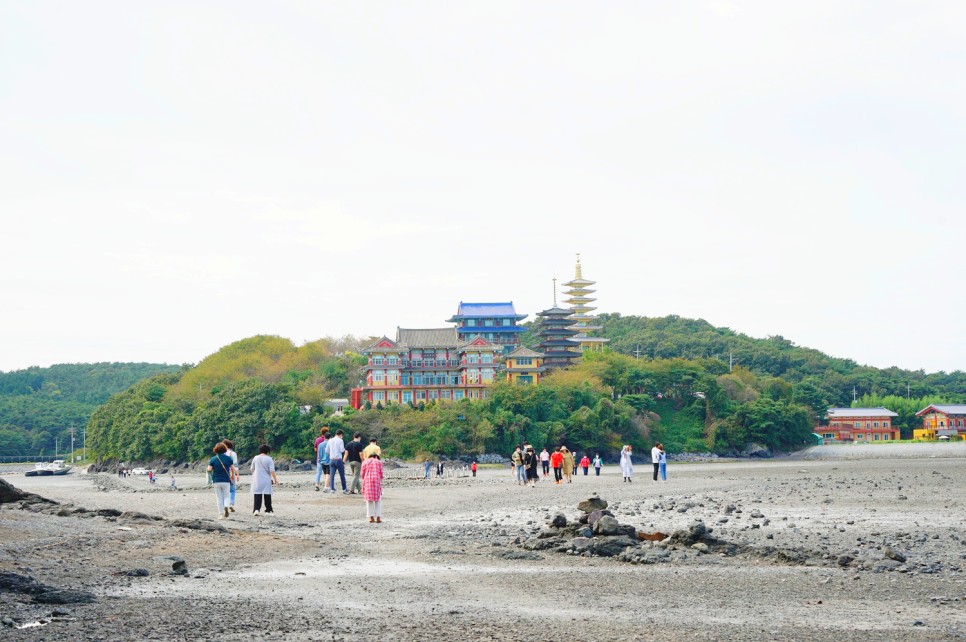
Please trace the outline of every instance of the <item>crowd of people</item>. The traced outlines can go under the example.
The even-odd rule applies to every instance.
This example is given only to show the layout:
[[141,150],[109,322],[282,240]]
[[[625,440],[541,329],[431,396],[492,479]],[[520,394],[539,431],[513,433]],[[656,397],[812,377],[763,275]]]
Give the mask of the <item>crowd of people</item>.
[[[370,523],[381,523],[384,470],[382,462],[382,451],[376,438],[370,438],[368,445],[362,445],[362,434],[356,433],[347,444],[342,429],[330,436],[330,427],[322,427],[314,443],[316,469],[315,490],[325,493],[336,493],[336,476],[344,495],[361,494],[366,505],[366,516]],[[579,470],[587,477],[592,466],[599,478],[603,464],[600,454],[578,453],[561,444],[551,452],[545,447],[539,454],[531,444],[520,444],[511,455],[511,471],[518,485],[534,486],[541,477],[548,478],[552,470],[554,484],[572,483]],[[228,519],[235,510],[237,484],[240,478],[238,457],[231,440],[225,439],[215,445],[207,469],[210,483],[215,490],[219,519]],[[279,483],[270,446],[261,444],[258,455],[249,463],[252,475],[253,516],[273,514],[272,491]],[[662,444],[658,443],[652,448],[653,480],[667,481],[667,456]],[[619,464],[624,483],[631,483],[633,475],[633,446],[625,445],[621,450]],[[445,463],[441,457],[436,464],[436,476],[443,477]],[[424,464],[425,478],[430,478],[434,462],[428,459]],[[469,468],[476,478],[477,464],[475,460]],[[350,475],[347,482],[346,464]],[[175,488],[172,474],[171,487]]]

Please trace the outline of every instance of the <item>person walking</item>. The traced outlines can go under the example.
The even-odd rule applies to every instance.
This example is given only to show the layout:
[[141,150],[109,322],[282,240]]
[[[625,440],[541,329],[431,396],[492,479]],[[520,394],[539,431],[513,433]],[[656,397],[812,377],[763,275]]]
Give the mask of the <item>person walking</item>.
[[477,471],[477,462],[473,461],[470,467],[472,474],[473,477],[476,477]]
[[263,499],[265,507],[265,514],[273,513],[272,496],[273,486],[279,484],[273,459],[270,455],[271,449],[267,444],[259,446],[259,455],[253,458],[250,464],[252,476],[251,488],[254,500],[253,516],[260,516]]
[[364,447],[361,441],[361,433],[355,433],[351,442],[346,445],[346,459],[350,467],[352,474],[352,479],[349,488],[351,494],[361,493],[362,489],[360,478],[362,459],[362,452]]
[[381,460],[382,452],[381,448],[378,444],[378,440],[374,437],[369,439],[369,444],[363,449],[362,456],[364,460],[374,454],[379,455]]
[[564,457],[559,446],[550,456],[550,462],[552,469],[553,467],[555,484],[562,484],[562,469]]
[[588,475],[590,464],[590,460],[585,452],[585,455],[581,458],[580,463],[580,467],[582,468],[584,476]]
[[526,477],[530,487],[534,487],[539,478],[538,465],[539,467],[539,458],[533,447],[527,444],[524,454],[524,466],[526,470]]
[[633,469],[632,462],[632,447],[629,445],[624,445],[620,454],[620,466],[624,482],[630,483],[632,480]]
[[441,453],[437,462],[437,477],[442,478],[443,476],[445,463],[444,463],[442,454]]
[[573,454],[566,446],[561,446],[561,452],[563,456],[563,472],[568,484],[572,482],[572,476],[575,470],[576,466],[575,458]]
[[169,490],[177,490],[177,486],[175,477],[173,472],[170,472],[170,477]]
[[235,512],[235,506],[237,485],[240,478],[239,467],[239,463],[237,454],[234,450],[234,443],[228,439],[224,439],[222,443],[224,443],[228,449],[226,453],[232,460],[234,468],[234,472],[232,478],[230,488],[230,499],[229,508],[230,512]]
[[382,498],[383,465],[379,454],[373,454],[364,460],[361,466],[362,494],[366,504],[366,513],[370,523],[381,523],[382,507],[381,496]]
[[659,464],[660,456],[660,444],[658,443],[652,448],[651,453],[651,459],[653,467],[653,481],[658,481],[659,470],[660,462]]
[[662,443],[658,443],[657,446],[660,452],[659,457],[659,471],[660,479],[663,483],[667,481],[667,455],[664,448]]
[[602,465],[602,460],[599,454],[600,453],[596,453],[593,462],[593,466],[595,469],[595,476],[600,476],[601,469],[603,464]]
[[340,478],[343,493],[348,495],[345,472],[344,459],[346,451],[343,436],[343,431],[339,429],[334,437],[326,441],[325,447],[330,460],[330,475],[328,488],[330,493],[335,493],[335,478],[337,472]]
[[330,462],[325,445],[330,428],[326,426],[321,427],[319,436],[315,439],[314,448],[316,455],[317,464],[315,482],[315,490],[318,491],[322,488],[325,488],[325,492],[328,492],[328,481],[330,469]]
[[219,512],[219,519],[227,519],[229,515],[230,487],[234,469],[231,458],[226,454],[228,449],[223,442],[218,442],[213,449],[214,455],[210,460],[206,470],[211,474]]
[[433,465],[433,461],[430,459],[428,457],[424,463],[424,479],[427,480],[431,479],[431,473]]
[[542,467],[543,476],[546,477],[549,475],[550,463],[550,455],[545,446],[545,448],[540,452],[540,459]]
[[524,458],[525,452],[519,444],[511,455],[511,464],[513,468],[513,473],[519,486],[527,483],[526,470],[525,471]]

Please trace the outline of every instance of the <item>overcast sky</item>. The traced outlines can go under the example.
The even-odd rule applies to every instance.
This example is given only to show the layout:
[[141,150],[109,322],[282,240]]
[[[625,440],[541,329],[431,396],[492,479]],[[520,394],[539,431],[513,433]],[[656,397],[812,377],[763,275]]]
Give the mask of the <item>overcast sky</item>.
[[95,360],[195,363],[228,343],[257,334],[278,334],[300,343],[329,335],[393,335],[396,327],[441,327],[462,301],[511,301],[529,316],[552,305],[552,277],[572,278],[575,253],[582,253],[585,276],[598,281],[599,310],[627,315],[696,317],[757,337],[779,334],[796,343],[875,366],[948,371],[966,368],[964,265],[966,182],[966,2],[662,2],[128,2],[3,2],[0,17],[0,370]]

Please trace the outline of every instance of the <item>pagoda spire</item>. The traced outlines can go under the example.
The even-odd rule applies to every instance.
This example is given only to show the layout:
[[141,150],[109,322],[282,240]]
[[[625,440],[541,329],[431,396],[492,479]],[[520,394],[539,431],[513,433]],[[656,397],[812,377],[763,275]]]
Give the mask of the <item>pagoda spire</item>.
[[585,279],[582,274],[582,265],[580,259],[580,253],[577,253],[574,279],[565,283],[565,303],[570,304],[572,324],[570,328],[578,333],[571,340],[579,345],[581,351],[590,350],[601,350],[608,339],[594,336],[593,333],[603,328],[596,324],[596,316],[591,313],[597,309],[591,305],[597,300],[592,295],[596,292],[591,286],[596,285],[594,281]]

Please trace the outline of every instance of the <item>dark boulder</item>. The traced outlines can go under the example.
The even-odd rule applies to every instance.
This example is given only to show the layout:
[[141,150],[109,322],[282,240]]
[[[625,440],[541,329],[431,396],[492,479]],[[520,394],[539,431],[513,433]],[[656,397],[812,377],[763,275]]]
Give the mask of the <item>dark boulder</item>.
[[608,502],[596,496],[594,496],[582,501],[578,504],[577,508],[583,512],[589,514],[597,510],[603,510],[607,508]]
[[615,537],[596,537],[590,540],[590,543],[587,549],[592,554],[605,557],[611,557],[619,555],[628,547],[635,547],[639,544],[636,540],[626,536],[619,536]]
[[0,479],[0,504],[22,502],[30,504],[44,503],[55,505],[58,503],[38,495],[21,490],[5,480]]

